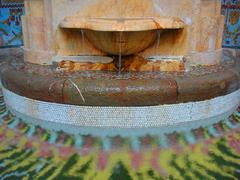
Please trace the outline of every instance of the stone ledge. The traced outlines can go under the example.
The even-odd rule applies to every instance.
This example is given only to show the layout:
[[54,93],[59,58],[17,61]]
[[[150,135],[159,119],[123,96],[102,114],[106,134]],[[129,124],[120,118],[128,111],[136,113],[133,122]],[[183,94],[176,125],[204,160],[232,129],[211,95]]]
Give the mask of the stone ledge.
[[51,66],[44,66],[36,65],[23,64],[14,66],[9,65],[2,70],[2,83],[4,87],[17,94],[23,96],[33,99],[50,102],[87,106],[151,106],[165,104],[173,104],[187,102],[201,101],[229,94],[239,89],[240,85],[240,81],[239,72],[232,66],[221,67],[221,68],[205,69],[206,72],[203,72],[197,75],[197,70],[190,73],[176,74],[148,74],[135,73],[136,76],[123,74],[122,77],[118,77],[110,76],[108,72],[84,72],[77,74],[71,73],[65,74],[57,73],[51,70]]

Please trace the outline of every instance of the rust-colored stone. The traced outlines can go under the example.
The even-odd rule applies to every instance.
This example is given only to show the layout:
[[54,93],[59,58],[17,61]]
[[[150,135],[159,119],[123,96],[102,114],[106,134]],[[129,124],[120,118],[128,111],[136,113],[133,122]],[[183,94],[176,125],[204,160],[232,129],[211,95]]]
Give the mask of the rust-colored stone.
[[77,105],[96,106],[150,106],[165,104],[170,104],[205,100],[220,96],[226,95],[239,89],[239,73],[231,67],[218,68],[215,72],[204,73],[203,75],[196,75],[189,73],[175,75],[177,74],[166,74],[158,75],[154,74],[143,76],[137,73],[136,76],[132,75],[127,78],[121,77],[116,78],[117,76],[102,73],[100,76],[96,74],[98,72],[91,72],[87,78],[79,74],[70,73],[66,74],[62,74],[51,70],[50,66],[46,67],[35,67],[36,65],[25,65],[15,68],[12,66],[4,67],[2,71],[2,83],[4,87],[15,93],[26,97],[43,101],[60,103]]
[[61,83],[62,79],[58,78],[55,78],[51,76],[40,76],[32,73],[28,73],[14,70],[15,69],[7,69],[2,75],[2,82],[3,86],[17,94],[23,96],[33,99],[44,101],[62,103],[62,90]]
[[219,72],[203,75],[204,76],[186,77],[180,77],[176,78],[176,79],[178,86],[178,102],[200,101],[202,100],[209,99],[219,96],[222,96],[230,93],[240,88],[240,83],[239,74],[236,73],[231,70],[226,70],[224,71]]
[[64,103],[69,104],[87,105],[100,106],[143,106],[164,104],[168,104],[176,102],[177,96],[177,87],[175,81],[172,79],[161,78],[163,79],[143,80],[130,80],[132,79],[124,80],[83,80],[75,79],[71,81],[66,81],[64,88]]

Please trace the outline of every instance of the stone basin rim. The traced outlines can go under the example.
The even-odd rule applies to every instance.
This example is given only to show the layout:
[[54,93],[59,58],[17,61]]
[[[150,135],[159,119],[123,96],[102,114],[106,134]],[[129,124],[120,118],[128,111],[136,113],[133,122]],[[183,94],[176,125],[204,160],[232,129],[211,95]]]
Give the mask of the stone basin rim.
[[[217,97],[226,95],[240,89],[240,76],[238,72],[230,67],[227,69],[221,70],[200,76],[177,76],[173,76],[149,79],[110,79],[102,77],[103,78],[98,79],[74,77],[72,76],[68,77],[54,74],[47,74],[43,72],[36,72],[33,67],[30,73],[21,68],[17,69],[9,68],[2,70],[1,74],[2,78],[2,83],[5,88],[19,95],[38,100],[63,104],[67,104],[83,106],[125,106],[129,107],[134,106],[153,106],[165,104],[176,104],[180,103],[201,101]],[[78,86],[84,99],[84,102],[83,100],[74,86]],[[47,69],[51,67],[44,67]]]
[[115,32],[123,32],[142,31],[170,29],[180,29],[184,28],[186,24],[185,25],[184,21],[177,17],[149,17],[117,18],[101,18],[90,17],[84,18],[82,17],[72,16],[70,17],[65,17],[65,19],[60,23],[60,27],[62,28],[73,29],[82,29],[98,31]]

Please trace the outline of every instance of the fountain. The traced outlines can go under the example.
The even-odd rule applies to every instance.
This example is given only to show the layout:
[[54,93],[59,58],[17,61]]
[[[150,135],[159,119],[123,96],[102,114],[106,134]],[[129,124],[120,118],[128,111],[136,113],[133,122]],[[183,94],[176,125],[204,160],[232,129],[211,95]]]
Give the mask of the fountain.
[[175,131],[187,131],[202,126],[207,126],[226,118],[235,111],[239,103],[240,95],[239,73],[233,61],[225,62],[221,47],[224,17],[220,13],[220,0],[88,0],[84,1],[78,0],[25,0],[26,15],[22,17],[24,40],[24,63],[6,65],[1,71],[4,97],[7,106],[14,115],[35,125],[39,125],[56,130],[62,130],[75,134],[96,136],[102,138],[120,136],[136,139],[147,134],[161,137],[165,134]]

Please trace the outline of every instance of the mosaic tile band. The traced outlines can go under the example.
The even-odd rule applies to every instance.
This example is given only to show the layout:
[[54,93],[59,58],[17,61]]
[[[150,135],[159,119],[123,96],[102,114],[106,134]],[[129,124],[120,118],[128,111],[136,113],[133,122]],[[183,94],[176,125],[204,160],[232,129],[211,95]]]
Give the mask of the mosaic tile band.
[[240,97],[240,90],[225,96],[215,98],[210,100],[198,102],[156,106],[144,107],[96,107],[80,106],[68,105],[44,102],[35,100],[20,96],[4,88],[3,91],[6,104],[9,108],[35,119],[52,122],[68,124],[77,126],[100,127],[129,128],[137,128],[156,127],[176,125],[180,123],[183,123],[209,119],[222,114],[227,113],[226,117],[230,115],[238,106]]

